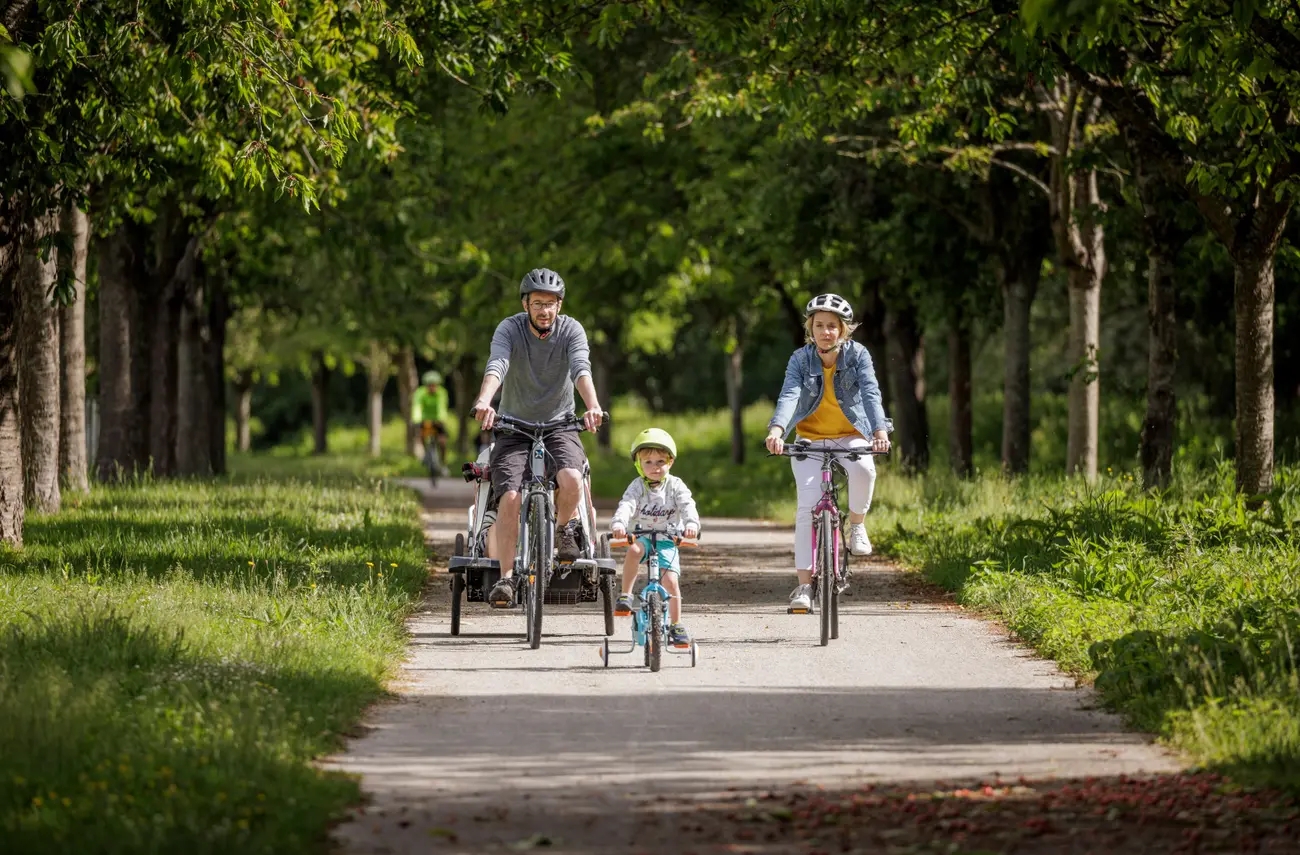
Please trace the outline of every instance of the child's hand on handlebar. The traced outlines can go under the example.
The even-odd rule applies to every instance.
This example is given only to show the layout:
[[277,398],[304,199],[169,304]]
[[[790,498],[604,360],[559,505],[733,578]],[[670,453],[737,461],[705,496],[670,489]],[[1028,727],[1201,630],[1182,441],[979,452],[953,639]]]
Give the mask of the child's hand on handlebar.
[[683,536],[687,539],[694,539],[698,538],[699,534],[698,528],[689,524],[685,529]]
[[613,526],[611,529],[611,539],[616,541],[627,540],[627,531],[621,526]]

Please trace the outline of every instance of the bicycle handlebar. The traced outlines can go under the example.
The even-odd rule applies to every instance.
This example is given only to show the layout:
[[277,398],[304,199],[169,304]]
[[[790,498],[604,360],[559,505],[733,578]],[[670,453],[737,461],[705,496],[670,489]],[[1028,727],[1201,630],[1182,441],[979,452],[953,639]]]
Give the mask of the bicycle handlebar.
[[642,536],[663,535],[674,541],[674,545],[692,548],[699,547],[698,535],[694,538],[686,538],[679,527],[666,525],[645,527],[638,525],[623,538],[611,538],[610,545],[614,547],[624,548],[630,546],[633,539]]
[[506,416],[498,416],[494,428],[501,428],[518,433],[544,433],[561,430],[572,429],[583,431],[585,427],[581,420],[575,415],[570,415],[566,417],[548,422],[537,423]]
[[852,459],[866,455],[888,455],[890,451],[877,451],[871,448],[849,449],[814,449],[804,445],[792,444],[784,447],[780,453],[775,454],[769,451],[768,456],[794,457],[798,459],[802,459],[808,456],[816,455],[824,457],[846,457]]

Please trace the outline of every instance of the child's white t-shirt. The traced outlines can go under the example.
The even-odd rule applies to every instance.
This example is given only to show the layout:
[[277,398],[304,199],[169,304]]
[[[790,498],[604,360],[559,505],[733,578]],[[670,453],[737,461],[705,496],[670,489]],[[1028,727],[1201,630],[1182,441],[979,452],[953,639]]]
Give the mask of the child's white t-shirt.
[[670,474],[652,489],[641,477],[634,479],[625,491],[611,520],[611,528],[619,526],[630,533],[638,525],[647,526],[668,524],[680,527],[693,526],[698,529],[700,525],[699,515],[691,491],[680,478]]

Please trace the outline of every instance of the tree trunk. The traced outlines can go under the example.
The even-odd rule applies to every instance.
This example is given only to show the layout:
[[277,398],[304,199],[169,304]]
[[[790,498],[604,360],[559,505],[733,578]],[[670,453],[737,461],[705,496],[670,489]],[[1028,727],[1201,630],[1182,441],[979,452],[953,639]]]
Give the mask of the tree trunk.
[[419,381],[413,349],[408,346],[400,349],[396,358],[397,378],[400,416],[405,427],[407,453],[418,458],[422,456],[422,450],[419,426],[411,423],[411,415],[414,397]]
[[[886,311],[881,293],[881,280],[870,276],[864,283],[859,310],[855,312],[856,328],[853,334],[853,339],[864,345],[873,356],[876,366],[878,383],[884,408],[887,414],[894,410],[890,374],[884,362],[888,357],[885,324]],[[799,347],[805,343],[801,332]]]
[[1086,93],[1068,77],[1060,79],[1050,94],[1040,89],[1051,129],[1054,152],[1051,158],[1049,210],[1058,256],[1066,272],[1069,297],[1069,324],[1067,355],[1070,372],[1068,404],[1066,474],[1078,474],[1090,481],[1096,478],[1099,435],[1099,365],[1100,291],[1107,267],[1104,244],[1104,231],[1096,215],[1102,208],[1095,169],[1080,170],[1070,163],[1076,152],[1086,145],[1088,130],[1097,120],[1101,106],[1100,99]]
[[59,465],[65,491],[89,492],[86,423],[86,368],[85,335],[86,273],[90,229],[88,215],[74,204],[68,204],[62,213],[61,224],[68,251],[58,252],[58,263],[62,276],[73,282],[76,292],[71,304],[61,309],[59,318],[61,375],[60,390],[60,415],[61,419]]
[[[25,512],[23,497],[23,469],[19,398],[18,353],[18,319],[21,309],[21,297],[18,285],[19,247],[9,231],[10,243],[0,243],[0,543],[17,549],[22,547]],[[0,238],[6,235],[0,227]],[[6,225],[0,217],[0,226]]]
[[918,324],[917,310],[914,304],[909,303],[899,306],[889,306],[885,312],[885,327],[888,369],[894,396],[892,412],[895,424],[895,437],[904,469],[913,472],[923,471],[928,468],[929,456],[928,418],[925,407],[924,347]]
[[240,452],[246,453],[251,450],[251,404],[253,385],[253,373],[249,370],[244,370],[239,372],[233,383],[236,396],[236,411],[235,415],[237,440],[237,447]]
[[[198,236],[187,238],[182,234],[170,234],[160,227],[157,233],[159,259],[151,298],[153,319],[150,340],[150,386],[149,455],[154,476],[169,477],[178,472],[178,403],[179,341],[183,303],[194,286],[195,259],[198,248]],[[185,240],[185,247],[178,259],[168,241]]]
[[[610,364],[613,355],[611,346],[596,348],[592,356],[593,384],[602,407],[609,408],[612,403],[612,368]],[[612,449],[612,431],[607,427],[596,432],[596,440],[598,448],[608,451]]]
[[1069,396],[1067,448],[1067,475],[1082,475],[1087,481],[1095,480],[1097,473],[1099,437],[1099,373],[1098,352],[1100,344],[1100,303],[1101,279],[1094,270],[1071,270],[1069,274],[1070,320],[1068,358],[1072,368]]
[[220,272],[209,273],[207,279],[209,293],[207,322],[206,359],[210,399],[209,414],[209,441],[211,468],[213,475],[224,475],[227,471],[226,433],[227,413],[225,349],[228,320],[231,314],[224,280]]
[[312,408],[314,444],[313,453],[319,455],[327,454],[328,408],[328,397],[330,373],[323,351],[313,351],[312,358],[313,371],[312,376]]
[[212,392],[209,380],[209,366],[206,351],[208,345],[207,314],[204,276],[196,276],[182,306],[178,351],[178,442],[176,452],[176,473],[182,476],[207,476],[212,473],[210,425],[211,421]]
[[730,349],[727,355],[726,390],[730,414],[732,453],[731,457],[733,465],[740,466],[745,463],[745,440],[743,418],[743,373],[744,343],[747,330],[746,320],[741,316],[732,320],[734,334]]
[[949,316],[949,387],[950,415],[949,422],[950,464],[953,472],[963,479],[973,475],[973,426],[971,352],[971,340],[968,322],[961,311],[954,311]]
[[1146,412],[1141,433],[1140,450],[1144,488],[1163,490],[1171,481],[1176,425],[1175,377],[1178,358],[1177,344],[1176,293],[1177,254],[1186,237],[1176,221],[1177,194],[1150,164],[1144,147],[1129,132],[1124,136],[1134,165],[1135,186],[1142,208],[1142,227],[1146,243],[1148,266],[1148,375]]
[[1024,264],[1016,264],[1002,276],[1001,286],[1004,303],[1004,395],[1002,461],[1004,471],[1009,474],[1022,474],[1028,472],[1030,451],[1030,312],[1041,272],[1041,259],[1035,258]]
[[1242,253],[1234,256],[1235,362],[1236,407],[1236,446],[1237,490],[1250,496],[1258,496],[1272,490],[1274,435],[1274,369],[1273,350],[1275,289],[1273,245],[1253,255]]
[[456,396],[456,407],[458,418],[458,452],[463,459],[472,459],[470,452],[470,442],[473,435],[478,429],[471,416],[471,410],[477,393],[471,390],[471,383],[476,373],[476,364],[472,355],[464,354],[459,357],[453,372],[454,389]]
[[97,477],[103,482],[131,476],[142,463],[141,443],[146,433],[142,411],[136,406],[140,395],[135,388],[140,379],[140,371],[135,368],[135,356],[139,349],[136,340],[141,337],[138,323],[137,286],[144,273],[145,244],[139,229],[127,220],[109,236],[97,240],[99,287],[99,396],[100,429],[96,459]]
[[368,398],[367,419],[369,446],[369,455],[378,458],[381,453],[381,438],[383,423],[383,392],[387,382],[389,373],[389,359],[387,350],[376,340],[371,340],[369,347],[369,358],[367,364]]
[[48,260],[41,259],[37,242],[58,232],[58,214],[46,214],[38,219],[23,250],[19,271],[21,298],[18,351],[24,497],[28,509],[43,513],[55,513],[60,509],[61,497],[59,487],[60,385],[58,311],[51,305],[51,292],[56,282],[57,267],[54,250],[50,251]]

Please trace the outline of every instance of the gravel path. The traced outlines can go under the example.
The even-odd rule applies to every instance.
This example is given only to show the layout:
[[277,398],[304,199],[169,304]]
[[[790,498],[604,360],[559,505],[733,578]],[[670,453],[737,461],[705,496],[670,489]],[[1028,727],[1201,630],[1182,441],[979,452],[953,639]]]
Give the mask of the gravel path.
[[[880,559],[856,559],[851,595],[841,602],[840,638],[821,648],[816,617],[786,615],[784,605],[793,583],[790,529],[750,520],[705,519],[702,548],[684,555],[685,622],[701,645],[701,662],[692,669],[686,656],[667,656],[660,674],[644,669],[639,651],[601,666],[602,618],[597,604],[547,608],[543,646],[529,651],[523,640],[523,615],[466,605],[460,637],[449,636],[445,575],[432,584],[426,608],[410,621],[411,653],[395,689],[397,700],[376,706],[346,752],[328,764],[360,774],[370,802],[334,830],[339,849],[350,853],[509,852],[538,848],[568,853],[794,851],[788,847],[752,848],[719,829],[773,790],[811,792],[903,784],[914,787],[1020,779],[1047,780],[1176,771],[1178,760],[1093,708],[1091,694],[1011,640],[995,625],[966,615],[930,589]],[[427,497],[425,520],[431,544],[443,563],[469,503],[466,485],[446,482]],[[615,640],[622,644],[629,620],[619,619]]]

